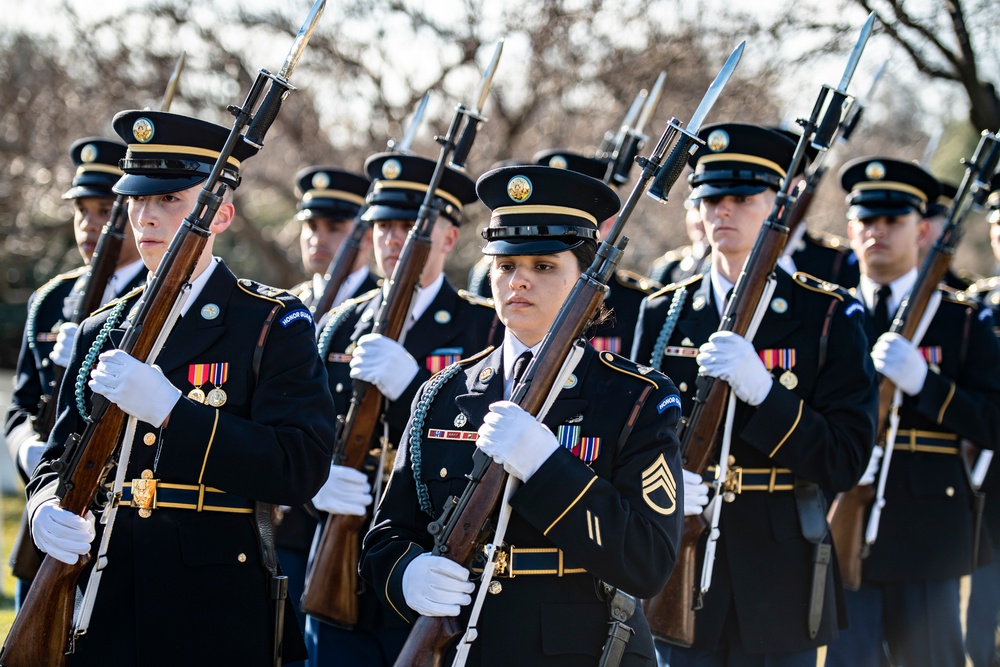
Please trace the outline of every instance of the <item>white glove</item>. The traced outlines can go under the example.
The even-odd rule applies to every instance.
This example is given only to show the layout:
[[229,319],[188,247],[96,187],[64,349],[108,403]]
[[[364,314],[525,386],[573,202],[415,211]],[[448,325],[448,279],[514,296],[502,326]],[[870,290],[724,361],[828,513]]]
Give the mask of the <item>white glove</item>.
[[7,438],[8,447],[12,458],[18,463],[21,469],[29,477],[40,461],[46,445],[41,439],[28,420],[12,429]]
[[699,475],[693,472],[683,469],[684,491],[684,512],[685,516],[692,516],[700,514],[704,511],[709,501],[709,488],[704,482],[703,478]]
[[857,485],[870,485],[874,483],[877,474],[880,466],[879,464],[884,452],[882,447],[876,445],[873,450],[866,468],[858,482]]
[[60,327],[53,350],[49,354],[49,358],[57,365],[63,367],[68,367],[73,347],[74,342],[79,326],[77,323],[69,322],[64,322]]
[[527,412],[511,401],[501,401],[492,404],[479,430],[476,445],[496,462],[502,465],[507,472],[526,482],[560,445],[552,433]]
[[891,381],[907,395],[913,396],[919,393],[923,387],[928,370],[927,363],[915,345],[898,333],[888,332],[881,335],[871,350],[871,356],[876,370]]
[[121,410],[140,421],[146,422],[159,428],[168,417],[181,396],[181,391],[168,381],[158,366],[150,366],[137,360],[121,350],[112,350],[101,354],[97,365],[91,373],[90,388],[96,393],[100,394],[117,405]]
[[700,366],[700,373],[726,381],[740,400],[752,406],[758,406],[764,401],[773,384],[773,378],[764,365],[751,343],[739,335],[729,331],[720,331],[711,335],[708,342],[702,345],[696,359]]
[[95,518],[89,510],[84,518],[62,508],[56,498],[39,505],[31,520],[31,535],[38,548],[59,561],[71,565],[77,563],[80,556],[88,553],[95,538]]
[[470,572],[462,566],[446,558],[425,553],[410,561],[402,576],[402,590],[405,601],[412,610],[423,616],[452,617],[459,615],[461,607],[471,604],[471,594],[474,590],[474,584],[468,581]]
[[371,488],[366,474],[358,470],[349,467],[337,465],[331,465],[329,477],[312,501],[317,509],[332,514],[364,516],[372,502]]
[[380,334],[366,334],[358,339],[350,364],[350,377],[374,384],[387,399],[396,400],[405,390],[416,375],[419,369],[417,362],[401,344]]

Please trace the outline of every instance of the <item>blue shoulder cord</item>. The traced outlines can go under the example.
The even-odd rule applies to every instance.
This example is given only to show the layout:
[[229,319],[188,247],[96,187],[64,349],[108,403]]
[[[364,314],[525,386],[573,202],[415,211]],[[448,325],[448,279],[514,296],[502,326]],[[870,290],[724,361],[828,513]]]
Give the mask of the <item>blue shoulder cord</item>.
[[409,448],[411,455],[413,476],[421,509],[429,515],[434,516],[428,489],[425,483],[421,480],[422,466],[422,453],[421,448],[423,427],[426,417],[439,390],[462,369],[459,361],[447,367],[431,379],[413,414],[413,418],[409,433]]
[[650,366],[657,370],[661,370],[662,360],[663,354],[677,324],[686,297],[687,287],[681,287],[675,291],[663,326],[657,338],[652,354],[650,362]]
[[127,303],[127,299],[121,299],[110,313],[108,318],[100,330],[94,342],[91,346],[79,370],[75,384],[75,392],[77,411],[86,423],[92,423],[92,419],[86,410],[85,397],[84,391],[91,371],[110,333],[118,324]]

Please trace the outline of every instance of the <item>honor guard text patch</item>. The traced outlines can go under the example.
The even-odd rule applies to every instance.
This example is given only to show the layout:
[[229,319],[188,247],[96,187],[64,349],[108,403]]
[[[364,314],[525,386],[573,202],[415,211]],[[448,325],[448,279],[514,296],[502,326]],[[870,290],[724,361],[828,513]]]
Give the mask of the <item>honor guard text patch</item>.
[[677,407],[680,411],[681,407],[681,402],[678,395],[669,395],[662,400],[657,406],[658,413],[661,414],[669,408],[672,407]]
[[313,319],[311,314],[307,308],[298,308],[289,313],[281,318],[280,321],[281,325],[286,328],[291,324],[299,320],[303,320],[307,321],[311,324],[313,324]]

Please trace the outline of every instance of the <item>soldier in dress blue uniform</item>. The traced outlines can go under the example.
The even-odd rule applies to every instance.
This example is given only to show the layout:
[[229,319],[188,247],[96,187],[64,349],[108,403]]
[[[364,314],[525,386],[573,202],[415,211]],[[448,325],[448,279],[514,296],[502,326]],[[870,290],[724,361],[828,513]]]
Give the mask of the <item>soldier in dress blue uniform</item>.
[[[296,188],[300,197],[296,219],[301,220],[300,249],[304,267],[312,278],[289,290],[311,309],[325,289],[324,277],[343,241],[350,235],[356,215],[365,202],[369,187],[368,177],[329,166],[310,166],[296,174]],[[352,271],[338,290],[333,302],[334,307],[349,298],[360,296],[377,286],[377,281],[368,268],[372,250],[370,230],[365,236]]]
[[[632,360],[659,368],[677,383],[685,412],[691,412],[699,372],[728,382],[737,401],[725,484],[727,502],[721,507],[720,533],[711,586],[696,614],[694,647],[679,648],[657,641],[662,664],[781,667],[816,665],[817,648],[834,640],[843,619],[841,588],[826,521],[824,496],[851,488],[861,475],[874,443],[876,393],[863,324],[863,308],[840,288],[801,273],[791,276],[779,267],[775,272],[776,286],[752,343],[737,334],[717,331],[727,298],[773,205],[776,192],[794,153],[794,143],[761,126],[728,123],[704,127],[699,135],[707,142],[691,157],[693,196],[698,199],[712,251],[711,269],[703,275],[664,288],[643,303]],[[707,488],[696,474],[684,471],[686,513],[700,514],[709,501]]]
[[[915,163],[873,156],[848,162],[840,173],[841,186],[848,194],[848,236],[861,264],[862,278],[857,290],[871,313],[869,335],[875,369],[903,393],[877,538],[863,564],[862,586],[857,592],[847,592],[850,627],[828,650],[827,666],[878,666],[885,645],[892,665],[958,667],[966,664],[959,613],[959,578],[971,572],[978,555],[975,548],[977,526],[972,489],[959,446],[962,437],[988,449],[994,447],[1000,430],[1000,345],[993,333],[990,311],[950,290],[942,289],[940,303],[922,339],[916,345],[888,329],[893,314],[916,282],[918,245],[929,230],[925,208],[939,196],[939,183]],[[876,481],[875,474],[861,483]]]
[[[296,176],[296,188],[299,195],[297,219],[301,222],[300,249],[304,266],[312,278],[289,290],[313,311],[325,289],[325,275],[344,240],[350,235],[356,215],[364,204],[370,183],[368,177],[329,166],[312,166],[302,169]],[[284,573],[289,579],[289,598],[294,602],[300,625],[305,626],[305,615],[298,605],[303,593],[309,554],[318,522],[318,515],[311,505],[279,508],[275,529],[275,540],[278,559]],[[368,267],[372,251],[370,230],[365,234],[352,271],[344,281],[333,301],[334,306],[374,289],[378,283]]]
[[[619,268],[609,282],[604,306],[609,315],[606,321],[595,326],[591,334],[590,343],[599,351],[608,351],[621,355],[627,355],[631,349],[635,326],[642,300],[660,286],[641,275]],[[607,158],[593,158],[560,149],[545,151],[534,155],[535,164],[575,171],[603,181],[611,165]],[[604,235],[610,232],[618,212],[599,223],[599,234]]]
[[685,201],[685,228],[690,244],[666,252],[651,263],[647,277],[651,282],[667,285],[685,280],[696,275],[701,275],[709,266],[711,248],[705,236],[705,230],[700,211],[698,202],[689,196]]
[[[918,267],[922,266],[925,259],[940,236],[946,222],[947,216],[957,192],[956,186],[944,181],[938,181],[940,194],[936,201],[927,203],[924,218],[929,224],[929,232],[925,237],[921,238],[918,253]],[[981,277],[950,265],[942,281],[942,283],[955,290],[962,291],[968,290]]]
[[[347,414],[355,378],[371,383],[388,399],[384,416],[385,429],[372,444],[372,453],[364,473],[338,464],[331,467],[330,479],[312,502],[318,509],[330,513],[365,515],[373,501],[371,489],[380,490],[386,476],[380,472],[391,467],[391,461],[410,414],[410,405],[419,387],[438,370],[497,341],[503,331],[488,300],[455,290],[443,274],[444,264],[457,239],[464,208],[475,200],[475,183],[465,175],[449,168],[445,172],[436,193],[440,213],[431,231],[431,249],[412,302],[402,344],[371,331],[373,319],[382,302],[383,289],[375,289],[332,310],[324,319],[319,336],[320,353],[326,364],[338,414]],[[366,162],[366,173],[374,183],[363,218],[372,222],[376,263],[381,274],[391,276],[427,190],[436,162],[417,156],[387,153],[372,155]],[[359,621],[353,629],[337,628],[309,615],[307,625],[311,665],[392,665],[410,630],[395,614],[383,609],[373,592],[365,589],[359,595]]]
[[[40,413],[43,402],[55,399],[54,366],[66,367],[77,326],[72,320],[85,287],[85,277],[100,235],[109,218],[115,195],[110,189],[122,173],[118,164],[127,149],[123,143],[96,137],[79,139],[71,146],[70,156],[76,168],[72,186],[62,197],[74,203],[73,229],[77,247],[84,261],[84,266],[56,276],[29,297],[27,319],[16,371],[12,400],[7,412],[4,433],[12,457],[23,479],[27,481],[40,459],[44,446],[32,422]],[[127,229],[115,270],[104,295],[104,302],[131,290],[144,280],[145,274],[131,231]],[[18,604],[26,592],[32,570],[38,563],[14,562],[20,553],[28,561],[34,561],[30,554],[14,547],[11,564],[20,575],[16,599]],[[24,527],[17,541],[30,540]]]
[[[258,520],[269,521],[268,503],[294,505],[306,503],[327,478],[335,410],[314,341],[315,331],[308,311],[293,295],[244,279],[237,279],[221,260],[212,256],[213,234],[197,263],[182,314],[151,367],[114,348],[143,294],[137,289],[82,322],[59,398],[60,415],[41,463],[28,485],[28,509],[34,541],[41,550],[63,562],[74,563],[80,554],[97,551],[93,514],[83,518],[60,508],[53,465],[71,434],[84,431],[93,393],[100,393],[135,420],[130,455],[111,539],[87,634],[78,640],[70,665],[155,665],[204,664],[272,665],[275,602],[269,598],[270,565]],[[230,132],[225,128],[185,116],[153,111],[124,111],[115,116],[114,128],[129,144],[115,192],[129,196],[129,219],[146,268],[155,270],[184,217],[189,214]],[[257,151],[240,141],[221,176],[231,189],[240,184],[239,165]],[[289,603],[283,656],[288,660],[305,657]],[[210,226],[212,233],[224,232],[233,218],[234,206],[226,197]],[[85,587],[93,574],[87,570],[80,584]]]
[[[1000,608],[1000,470],[1000,462],[992,461],[993,451],[983,449],[972,459],[974,483],[979,484],[979,491],[985,494],[986,498],[983,515],[984,534],[989,536],[993,557],[992,562],[980,565],[972,575],[970,596],[968,602],[965,647],[973,667],[993,667],[998,661],[996,638]],[[978,279],[969,289],[969,295],[980,300],[993,311],[994,333],[1000,338],[1000,277]],[[1000,174],[995,174],[991,183],[991,193],[988,199],[991,246],[996,260],[1000,264]]]
[[[640,598],[657,592],[670,573],[676,553],[683,510],[676,489],[680,463],[674,427],[679,414],[676,389],[665,375],[589,346],[541,424],[509,400],[517,370],[538,348],[569,292],[595,255],[598,223],[617,212],[620,202],[609,186],[581,174],[536,165],[493,170],[479,179],[478,196],[493,210],[484,253],[492,257],[491,277],[497,312],[507,328],[503,344],[450,366],[421,388],[385,494],[363,548],[361,572],[394,614],[409,623],[419,616],[457,616],[464,625],[475,586],[466,567],[430,553],[433,542],[426,525],[439,517],[447,499],[464,491],[477,447],[522,482],[511,498],[512,513],[495,579],[488,587],[468,665],[549,665],[565,667],[596,664],[608,634],[609,612],[600,581]],[[652,640],[640,607],[628,621],[633,631],[620,665],[654,665]]]

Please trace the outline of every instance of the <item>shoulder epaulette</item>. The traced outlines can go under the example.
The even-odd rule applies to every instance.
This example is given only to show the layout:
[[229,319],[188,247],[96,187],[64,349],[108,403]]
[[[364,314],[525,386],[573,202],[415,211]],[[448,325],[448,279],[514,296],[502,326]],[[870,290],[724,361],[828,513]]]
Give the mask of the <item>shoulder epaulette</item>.
[[459,297],[468,302],[475,305],[487,307],[491,309],[495,308],[494,300],[491,298],[484,297],[468,291],[464,289],[460,289],[458,292]]
[[37,289],[36,292],[44,292],[49,291],[56,285],[64,281],[78,278],[86,273],[88,269],[87,265],[57,275],[48,280]]
[[637,273],[627,270],[621,269],[616,271],[615,277],[618,283],[624,286],[641,291],[648,295],[661,288],[661,284]]
[[658,389],[659,387],[658,383],[649,376],[653,374],[660,374],[652,367],[640,365],[633,361],[624,357],[605,351],[597,353],[601,361],[607,366],[627,375],[629,375],[648,382]]
[[689,285],[703,278],[702,273],[697,275],[691,276],[677,283],[671,283],[650,294],[650,298],[655,298],[669,293],[683,286]]
[[[377,295],[381,291],[381,287],[376,287],[362,294],[352,298],[347,299],[332,308],[327,313],[322,315],[322,317],[338,314],[352,309],[360,304],[368,301]],[[317,313],[317,317],[321,317],[321,314]]]
[[99,308],[91,313],[90,312],[90,317],[114,307],[123,301],[126,301],[142,292],[146,286],[145,284],[139,286],[124,294],[104,304]]
[[975,297],[964,291],[958,290],[944,283],[938,285],[939,290],[942,294],[942,299],[954,303],[965,306],[980,305]]
[[288,289],[287,292],[297,297],[301,297],[301,295],[304,291],[312,286],[312,282],[307,280],[296,285]]
[[827,281],[822,280],[804,272],[796,272],[793,276],[793,283],[801,287],[820,293],[826,294],[843,302],[846,298],[850,297],[849,292],[837,284]]
[[992,276],[994,277],[982,278],[975,281],[967,290],[968,293],[975,294],[987,292],[991,291],[1000,286],[1000,276]]
[[849,252],[850,248],[848,241],[834,234],[823,231],[810,231],[809,236],[818,244],[824,247],[834,249],[845,253]]
[[285,305],[284,301],[280,299],[282,295],[293,296],[288,291],[283,289],[272,287],[244,278],[237,281],[237,285],[241,290],[250,295],[255,297]]

